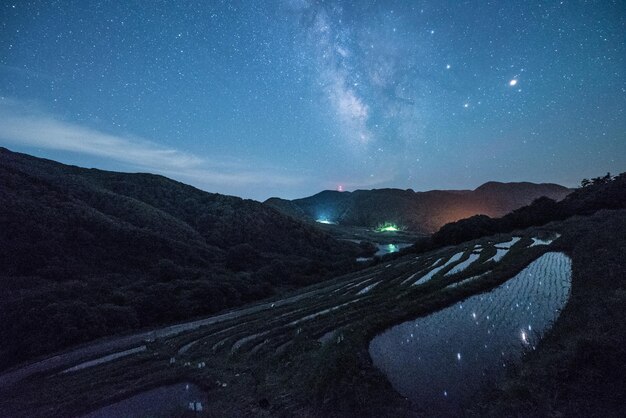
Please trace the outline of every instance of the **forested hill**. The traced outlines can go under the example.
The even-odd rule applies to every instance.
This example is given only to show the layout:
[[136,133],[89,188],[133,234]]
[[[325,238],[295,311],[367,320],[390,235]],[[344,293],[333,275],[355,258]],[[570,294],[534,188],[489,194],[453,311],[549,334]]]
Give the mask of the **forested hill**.
[[161,176],[149,174],[126,174],[69,166],[0,148],[0,285],[0,328],[3,336],[0,348],[1,367],[30,356],[118,331],[178,320],[211,313],[270,295],[278,288],[307,284],[348,268],[360,250],[353,244],[336,240],[322,232],[255,201],[205,192]]
[[558,202],[545,196],[535,200],[529,205],[519,208],[500,218],[493,218],[483,215],[478,215],[447,224],[430,237],[423,239],[416,248],[422,249],[455,244],[488,235],[499,233],[506,233],[519,229],[542,225],[552,221],[563,220],[573,216],[588,216],[600,210],[626,209],[626,172],[616,176],[609,174],[591,180],[583,179],[581,183],[581,187],[575,190],[565,198]]
[[556,184],[538,184],[526,182],[512,183],[488,182],[474,190],[436,190],[424,192],[415,192],[411,190],[389,189],[359,190],[351,192],[324,191],[309,197],[290,201],[277,198],[268,199],[265,203],[295,218],[312,220],[321,218],[341,224],[368,227],[375,227],[381,224],[392,223],[415,232],[432,233],[447,223],[479,214],[495,217],[504,215],[518,208],[531,203],[535,199],[544,196],[557,200],[564,198],[572,190]]

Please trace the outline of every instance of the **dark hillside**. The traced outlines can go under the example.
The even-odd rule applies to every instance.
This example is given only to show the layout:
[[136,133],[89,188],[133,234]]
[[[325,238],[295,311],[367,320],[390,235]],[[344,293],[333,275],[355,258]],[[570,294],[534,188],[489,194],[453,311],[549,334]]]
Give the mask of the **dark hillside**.
[[359,249],[350,243],[337,241],[326,234],[258,202],[205,192],[160,176],[148,174],[127,174],[75,167],[16,153],[0,148],[0,281],[4,289],[0,297],[0,325],[3,337],[0,347],[0,367],[72,344],[121,331],[208,314],[267,296],[280,289],[308,284],[319,280],[327,274],[350,269]]
[[614,177],[609,175],[595,179],[593,183],[583,181],[584,187],[575,190],[560,202],[544,197],[534,200],[530,205],[522,207],[500,218],[492,218],[482,215],[475,216],[445,225],[436,233],[432,237],[432,244],[438,246],[455,244],[490,234],[510,232],[516,229],[542,225],[552,221],[562,220],[577,215],[583,216],[592,214],[601,209],[621,209],[626,208],[626,172]]
[[352,192],[325,191],[306,198],[289,201],[276,198],[267,199],[266,204],[294,217],[308,220],[322,218],[344,225],[373,228],[381,224],[390,222],[417,233],[433,233],[446,223],[479,214],[491,216],[502,216],[543,196],[558,200],[564,198],[571,190],[555,184],[513,183],[488,182],[473,191],[463,190],[415,192],[411,190],[389,189],[359,190]]

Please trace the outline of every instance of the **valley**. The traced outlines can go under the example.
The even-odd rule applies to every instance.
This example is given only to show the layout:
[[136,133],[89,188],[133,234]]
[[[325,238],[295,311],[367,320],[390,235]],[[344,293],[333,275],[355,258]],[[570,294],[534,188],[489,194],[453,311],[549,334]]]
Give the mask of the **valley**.
[[[419,408],[397,395],[376,365],[381,354],[373,354],[374,362],[370,360],[368,351],[383,353],[370,344],[371,338],[398,322],[426,315],[425,320],[437,321],[431,312],[442,315],[441,329],[456,329],[443,313],[460,303],[483,318],[490,315],[497,325],[493,332],[507,334],[514,351],[501,358],[504,368],[517,368],[525,346],[542,349],[541,335],[550,334],[551,323],[559,330],[559,315],[570,291],[551,290],[550,279],[567,286],[571,277],[573,298],[587,286],[580,276],[580,247],[589,241],[595,227],[626,220],[623,211],[593,217],[584,222],[555,223],[509,235],[495,236],[417,255],[408,254],[294,293],[291,297],[278,299],[203,320],[139,334],[105,344],[97,344],[79,354],[73,352],[58,356],[54,364],[12,380],[10,372],[0,376],[2,399],[0,412],[13,416],[80,415],[148,390],[181,382],[193,382],[204,412],[220,410],[230,416],[288,416],[312,414],[325,404],[336,416],[343,416],[341,402],[347,402],[353,409],[363,390],[372,397],[360,407],[367,416],[392,416],[396,414],[419,414]],[[500,318],[501,306],[527,308],[539,301],[528,298],[536,292],[525,284],[494,305],[482,303],[497,289],[516,283],[515,274],[532,277],[553,306],[528,315],[519,324],[509,315]],[[469,345],[459,357],[443,362],[435,373],[448,374],[445,367],[458,367],[458,361],[471,362]],[[455,399],[452,386],[442,402],[458,406],[462,399]],[[109,355],[138,347],[144,348],[117,358]],[[503,371],[486,380],[496,385],[504,377]],[[346,388],[347,383],[353,392],[345,399],[336,399]],[[445,407],[429,405],[429,411],[449,412]],[[497,261],[493,258],[501,248],[508,251]],[[354,373],[361,376],[358,383],[348,383]],[[383,395],[394,400],[390,405],[382,403]],[[177,413],[184,414],[189,405],[182,405]],[[455,337],[466,341],[469,336],[462,333]],[[468,363],[470,369],[483,368],[478,364]],[[429,356],[442,352],[434,347]],[[562,315],[577,315],[566,309]],[[37,390],[37,398],[27,396]],[[392,386],[404,393],[397,383]]]
[[622,371],[626,325],[620,312],[625,302],[626,175],[597,177],[558,201],[543,196],[497,219],[481,214],[446,224],[433,234],[424,234],[389,219],[366,226],[301,219],[258,202],[208,193],[159,176],[81,169],[0,149],[1,198],[5,204],[0,211],[1,279],[5,291],[0,298],[0,316],[3,332],[0,383],[0,417],[135,416],[363,417],[478,416],[538,415],[613,412],[623,407],[607,388],[624,388]]
[[623,1],[531,1],[518,2],[433,0],[95,1],[56,0],[0,2],[0,399],[0,418],[515,418],[626,417],[626,152],[626,8]]
[[472,190],[434,190],[419,192],[411,190],[391,189],[357,190],[353,192],[344,192],[325,190],[315,195],[290,201],[278,198],[271,198],[263,202],[284,214],[303,221],[320,223],[330,231],[341,231],[342,228],[351,227],[374,230],[379,230],[386,225],[393,225],[393,231],[400,237],[405,233],[412,235],[424,235],[433,233],[445,224],[478,214],[500,217],[543,196],[559,201],[569,194],[572,190],[556,184],[539,184],[524,182],[501,183],[497,182],[488,182]]

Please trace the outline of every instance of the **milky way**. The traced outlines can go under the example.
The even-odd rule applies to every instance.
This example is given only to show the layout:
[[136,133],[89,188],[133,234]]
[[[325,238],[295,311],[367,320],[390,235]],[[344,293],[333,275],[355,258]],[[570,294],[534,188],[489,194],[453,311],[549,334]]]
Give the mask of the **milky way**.
[[626,166],[626,8],[621,1],[488,2],[428,1],[290,1],[172,2],[4,2],[0,8],[0,145],[68,163],[124,171],[146,171],[160,173],[211,191],[262,199],[274,195],[292,198],[343,185],[344,189],[394,187],[420,190],[436,188],[473,188],[488,180],[557,182],[574,187],[582,178],[623,171]]

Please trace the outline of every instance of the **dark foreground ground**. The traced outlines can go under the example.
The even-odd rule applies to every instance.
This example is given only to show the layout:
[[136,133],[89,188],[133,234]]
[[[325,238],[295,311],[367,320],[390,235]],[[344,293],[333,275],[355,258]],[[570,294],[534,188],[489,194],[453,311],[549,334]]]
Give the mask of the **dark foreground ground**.
[[[208,393],[202,414],[180,410],[173,415],[218,416],[392,417],[432,415],[432,411],[422,411],[397,394],[382,374],[373,366],[367,350],[370,339],[390,326],[440,309],[473,294],[491,289],[514,275],[546,251],[563,251],[573,259],[572,297],[551,331],[533,352],[529,352],[520,368],[513,369],[505,382],[483,390],[464,411],[471,416],[621,416],[625,408],[626,376],[626,211],[603,211],[589,217],[575,218],[501,236],[481,239],[419,255],[411,254],[303,290],[301,295],[288,302],[271,301],[258,307],[181,333],[144,340],[145,350],[116,360],[69,373],[58,373],[89,358],[75,359],[0,387],[0,417],[77,416],[145,390],[176,382],[193,382]],[[445,269],[425,286],[410,287],[402,284],[407,278],[424,270],[434,259],[465,250],[461,261],[468,257],[475,243],[486,247],[477,264],[458,274],[444,277]],[[509,239],[512,234],[524,237],[500,263],[482,262],[495,253],[488,241]],[[562,237],[549,246],[527,247],[531,237],[545,233],[560,233]],[[489,270],[493,271],[479,281],[450,289],[445,286]],[[318,340],[329,332],[342,336],[340,343],[322,344]],[[358,291],[375,282],[380,282],[372,292],[358,295]],[[138,347],[136,343],[115,350]]]

